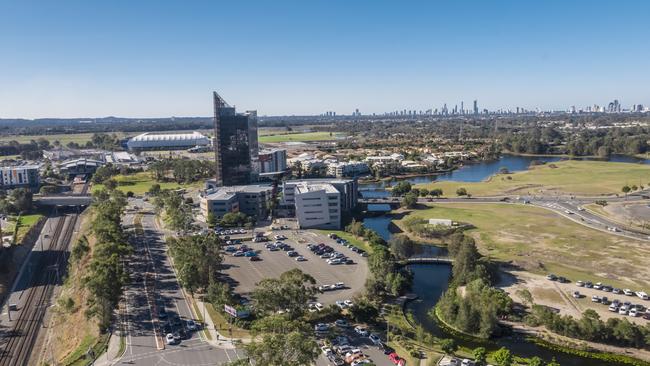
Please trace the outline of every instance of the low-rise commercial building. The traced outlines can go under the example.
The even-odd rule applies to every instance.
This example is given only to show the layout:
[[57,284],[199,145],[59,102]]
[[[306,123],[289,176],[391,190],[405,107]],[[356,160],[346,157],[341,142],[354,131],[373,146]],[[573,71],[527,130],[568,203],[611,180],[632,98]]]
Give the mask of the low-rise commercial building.
[[38,189],[40,184],[39,167],[35,165],[25,165],[23,166],[0,167],[0,177],[1,175],[0,189],[27,188],[34,190]]
[[231,212],[241,212],[247,215],[259,219],[267,218],[272,198],[273,187],[269,185],[251,185],[220,187],[213,187],[209,182],[205,185],[209,187],[200,199],[200,210],[205,219],[211,213],[219,219],[225,214]]
[[298,219],[300,226],[304,228],[326,228],[337,229],[341,227],[342,215],[351,211],[356,207],[358,198],[358,185],[356,180],[352,179],[307,179],[287,181],[283,183],[283,195],[280,207],[287,210]]

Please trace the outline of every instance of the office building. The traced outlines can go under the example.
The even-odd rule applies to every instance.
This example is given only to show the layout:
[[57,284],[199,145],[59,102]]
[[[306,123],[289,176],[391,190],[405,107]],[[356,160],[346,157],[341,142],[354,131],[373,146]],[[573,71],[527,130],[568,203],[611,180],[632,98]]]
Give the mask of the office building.
[[259,219],[265,219],[269,213],[269,208],[272,201],[272,194],[273,188],[269,185],[252,185],[216,187],[214,179],[206,182],[206,191],[200,198],[200,209],[204,218],[207,218],[210,213],[214,214],[218,219],[222,218],[224,214],[231,212],[241,212],[249,216]]
[[474,115],[478,115],[479,113],[479,109],[477,104],[477,100],[474,100],[473,103],[473,111]]
[[163,150],[186,149],[197,146],[205,146],[209,145],[209,139],[201,133],[195,131],[191,133],[143,133],[132,138],[126,143],[129,150],[141,151],[142,150]]
[[214,143],[216,171],[216,183],[220,186],[245,185],[256,179],[254,168],[258,163],[257,113],[251,110],[244,113],[236,113],[235,108],[228,105],[215,91],[213,95],[214,109]]
[[258,160],[259,162],[259,170],[260,174],[283,172],[287,170],[287,153],[285,149],[272,149],[270,150],[263,150],[259,152]]
[[22,166],[0,167],[0,174],[1,180],[0,185],[0,189],[27,188],[34,190],[38,190],[40,184],[39,167],[35,165],[26,165]]
[[342,215],[348,213],[356,207],[358,198],[358,185],[356,180],[352,179],[306,179],[285,181],[282,188],[283,194],[280,206],[283,210],[288,211],[288,215],[296,217],[301,227],[308,228],[329,228],[333,229],[340,228]]

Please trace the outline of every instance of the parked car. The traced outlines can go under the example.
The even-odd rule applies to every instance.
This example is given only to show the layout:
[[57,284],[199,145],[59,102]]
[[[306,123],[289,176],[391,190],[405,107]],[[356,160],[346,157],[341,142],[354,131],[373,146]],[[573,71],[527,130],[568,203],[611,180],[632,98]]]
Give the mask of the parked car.
[[579,291],[573,291],[572,296],[574,298],[581,298],[581,295]]
[[634,294],[636,294],[636,296],[643,300],[648,300],[648,294],[642,291],[638,291]]
[[197,325],[195,321],[190,319],[186,321],[186,326],[188,330],[193,331],[197,330]]
[[314,326],[314,330],[317,332],[325,332],[329,330],[329,326],[327,324],[323,323],[319,323]]
[[382,342],[379,336],[375,334],[370,334],[369,337],[370,341],[375,345],[381,345],[382,343]]
[[350,300],[344,300],[344,304],[348,307],[352,307],[353,306],[353,302]]
[[546,276],[547,280],[555,281],[557,280],[557,276],[556,276],[553,274],[549,274]]
[[625,289],[624,288],[623,293],[628,296],[633,296],[634,294],[635,293],[631,290],[629,289]]
[[301,256],[297,256],[295,260],[300,262],[304,261],[308,261],[307,260],[305,257]]
[[621,294],[622,292],[622,290],[618,288],[613,288],[612,291],[612,293],[617,294]]
[[334,322],[336,326],[341,328],[345,328],[349,327],[349,323],[344,319],[338,319]]
[[173,345],[177,343],[177,342],[173,334],[171,333],[169,333],[165,335],[166,344],[171,345]]
[[594,295],[593,295],[591,299],[592,302],[600,303],[601,301],[601,300],[600,296]]
[[576,286],[580,287],[584,287],[585,285],[586,284],[582,281],[580,280],[576,282]]
[[249,257],[249,261],[261,261],[261,258],[258,256],[251,256],[253,257]]
[[368,336],[369,334],[368,330],[365,328],[360,326],[356,326],[354,329],[355,332],[361,336]]

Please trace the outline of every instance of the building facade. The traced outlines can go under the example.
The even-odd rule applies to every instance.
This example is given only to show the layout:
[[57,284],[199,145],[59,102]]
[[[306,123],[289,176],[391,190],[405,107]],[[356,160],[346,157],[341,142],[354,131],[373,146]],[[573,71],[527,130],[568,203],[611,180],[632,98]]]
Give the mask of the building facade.
[[210,213],[214,214],[219,220],[225,214],[231,212],[241,212],[249,216],[259,219],[267,218],[272,200],[272,186],[268,185],[252,185],[219,187],[215,187],[208,181],[206,193],[200,199],[200,207],[203,217],[207,218]]
[[261,174],[270,173],[282,172],[287,170],[287,153],[285,149],[275,149],[271,150],[263,150],[259,152],[259,171]]
[[342,215],[350,212],[357,206],[358,196],[358,185],[356,179],[306,179],[285,181],[282,188],[283,195],[280,207],[288,211],[290,215],[295,215],[301,227],[337,229],[341,227]]
[[40,183],[39,166],[28,166],[1,167],[0,172],[1,180],[0,189],[29,188],[33,190],[38,190]]
[[214,131],[215,136],[213,144],[215,152],[216,174],[216,181],[219,186],[246,185],[255,180],[255,168],[258,162],[257,112],[251,111],[242,114],[236,112],[235,108],[229,105],[214,91]]

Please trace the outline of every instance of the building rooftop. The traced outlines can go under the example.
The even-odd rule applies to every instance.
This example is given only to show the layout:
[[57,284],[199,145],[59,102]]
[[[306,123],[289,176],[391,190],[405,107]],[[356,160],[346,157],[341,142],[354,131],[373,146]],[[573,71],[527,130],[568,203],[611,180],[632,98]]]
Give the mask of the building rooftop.
[[325,183],[308,184],[307,182],[303,182],[296,187],[297,193],[303,193],[319,191],[324,191],[327,193],[339,193],[333,185]]
[[207,136],[195,131],[191,133],[149,133],[149,132],[138,135],[130,139],[129,141],[139,142],[144,141],[182,141],[189,140],[206,139],[207,142]]
[[268,191],[273,188],[269,185],[242,185],[238,186],[234,186],[220,187],[216,189],[212,190],[206,192],[205,198],[210,200],[225,199],[229,199],[235,196],[236,193],[259,193]]

